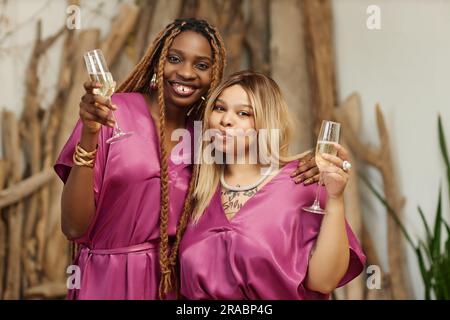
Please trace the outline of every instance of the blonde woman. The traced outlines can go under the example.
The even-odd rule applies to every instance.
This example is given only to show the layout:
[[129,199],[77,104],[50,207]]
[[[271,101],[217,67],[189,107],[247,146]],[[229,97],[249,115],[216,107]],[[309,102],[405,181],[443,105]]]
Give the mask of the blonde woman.
[[[328,299],[331,291],[355,278],[363,269],[365,257],[357,240],[346,221],[343,195],[348,179],[348,173],[342,169],[342,162],[347,159],[347,150],[338,144],[338,155],[326,158],[331,164],[322,171],[324,185],[320,200],[327,213],[322,215],[305,212],[300,208],[313,202],[317,185],[304,186],[295,184],[289,174],[299,164],[295,157],[287,157],[291,129],[287,107],[276,83],[268,77],[258,73],[243,71],[234,74],[214,91],[206,107],[203,125],[205,132],[213,132],[212,139],[214,148],[207,149],[212,141],[204,141],[199,155],[203,161],[199,167],[194,195],[195,203],[192,219],[186,230],[180,249],[181,294],[188,299]],[[261,174],[267,158],[278,159],[280,167]],[[279,141],[278,150],[271,135],[263,135],[261,129],[271,130],[278,129]],[[258,153],[256,161],[252,163],[250,153],[256,141],[265,154]],[[257,136],[236,134],[256,129]],[[221,159],[221,153],[226,160],[224,165],[211,160]],[[243,146],[243,152],[239,155],[239,145]]]

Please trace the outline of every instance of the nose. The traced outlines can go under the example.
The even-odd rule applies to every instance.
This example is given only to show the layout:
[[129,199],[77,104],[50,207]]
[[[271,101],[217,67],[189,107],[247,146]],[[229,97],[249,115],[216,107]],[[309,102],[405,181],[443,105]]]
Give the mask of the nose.
[[195,79],[196,73],[195,75],[195,71],[190,63],[182,63],[177,71],[177,75],[183,80],[190,80]]
[[220,120],[220,125],[225,128],[229,128],[233,126],[233,122],[232,115],[228,112],[224,112]]

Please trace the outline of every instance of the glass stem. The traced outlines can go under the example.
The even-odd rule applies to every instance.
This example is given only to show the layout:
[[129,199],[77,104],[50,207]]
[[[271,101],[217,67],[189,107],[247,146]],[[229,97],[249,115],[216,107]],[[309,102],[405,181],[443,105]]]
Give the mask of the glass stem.
[[[121,133],[122,131],[119,126],[115,116],[115,114],[113,110],[111,110],[111,114],[113,119],[115,123],[114,132],[117,133]],[[111,96],[107,96],[105,97],[111,101]]]
[[319,175],[318,188],[316,190],[316,194],[315,198],[314,205],[320,206],[319,200],[320,194],[320,188],[322,184],[322,175],[320,172]]
[[121,130],[115,117],[114,111],[111,110],[112,117],[115,122],[115,124],[114,131],[119,133],[123,131]]

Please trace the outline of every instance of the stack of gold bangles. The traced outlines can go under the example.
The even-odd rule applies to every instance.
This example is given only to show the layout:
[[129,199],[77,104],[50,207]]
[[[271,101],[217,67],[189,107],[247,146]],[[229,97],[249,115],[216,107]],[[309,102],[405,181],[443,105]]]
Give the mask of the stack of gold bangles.
[[73,160],[76,166],[85,166],[91,168],[93,168],[95,163],[95,159],[97,151],[98,145],[97,147],[94,151],[88,152],[81,147],[79,142],[78,141],[76,148],[76,149],[73,155]]

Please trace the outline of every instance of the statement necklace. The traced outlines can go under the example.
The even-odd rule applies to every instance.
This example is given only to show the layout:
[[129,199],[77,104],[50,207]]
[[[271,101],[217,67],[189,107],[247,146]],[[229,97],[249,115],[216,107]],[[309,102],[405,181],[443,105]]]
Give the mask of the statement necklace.
[[245,186],[239,187],[241,186],[232,186],[226,183],[224,177],[224,170],[222,170],[220,178],[220,181],[223,187],[231,191],[235,191],[238,192],[243,191],[247,191],[255,188],[259,186],[262,182],[266,180],[268,176],[272,173],[272,167],[270,167],[267,173],[263,175],[262,176],[259,180],[252,184]]

